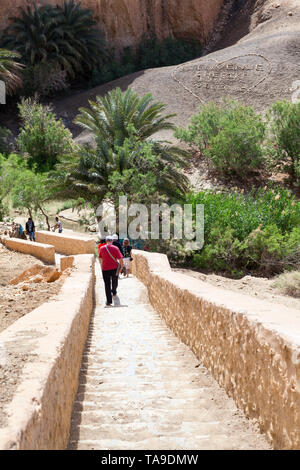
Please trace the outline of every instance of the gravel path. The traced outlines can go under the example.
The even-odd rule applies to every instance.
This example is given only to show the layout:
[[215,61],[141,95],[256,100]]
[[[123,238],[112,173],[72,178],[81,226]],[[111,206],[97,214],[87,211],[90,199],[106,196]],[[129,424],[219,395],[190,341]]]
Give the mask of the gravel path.
[[248,421],[187,347],[177,339],[150,305],[144,285],[135,278],[120,279],[118,292],[121,302],[120,308],[104,309],[104,290],[98,263],[97,265],[97,304],[92,322],[84,355],[80,377],[80,383],[73,411],[69,449],[125,450],[152,449],[170,450],[223,449],[270,449],[264,436],[259,433],[254,423]]

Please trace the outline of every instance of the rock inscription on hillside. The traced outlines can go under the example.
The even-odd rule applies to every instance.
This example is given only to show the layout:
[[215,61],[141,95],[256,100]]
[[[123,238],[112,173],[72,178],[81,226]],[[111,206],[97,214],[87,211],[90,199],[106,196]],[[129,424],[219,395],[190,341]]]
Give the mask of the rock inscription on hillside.
[[216,97],[216,95],[235,95],[249,92],[259,87],[268,77],[272,70],[272,65],[270,61],[262,55],[256,54],[249,54],[241,56],[229,58],[221,62],[211,59],[203,59],[197,64],[191,63],[177,67],[173,76],[185,89],[201,100],[200,96],[205,96],[211,93]]

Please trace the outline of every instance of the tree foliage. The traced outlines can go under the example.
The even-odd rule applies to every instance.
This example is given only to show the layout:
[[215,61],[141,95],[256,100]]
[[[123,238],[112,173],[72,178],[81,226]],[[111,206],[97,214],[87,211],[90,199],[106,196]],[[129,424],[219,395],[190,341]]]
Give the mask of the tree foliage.
[[[144,170],[143,166],[147,160],[148,181],[155,179],[152,190],[160,192],[168,197],[178,197],[187,191],[188,185],[188,180],[181,170],[188,166],[188,153],[165,141],[154,140],[155,135],[158,131],[175,129],[174,124],[168,120],[174,114],[162,115],[166,107],[163,103],[153,101],[151,94],[147,94],[140,98],[133,90],[129,89],[124,93],[118,88],[111,91],[104,97],[98,96],[95,102],[90,102],[90,108],[81,108],[75,122],[85,129],[93,133],[97,142],[96,150],[87,145],[81,149],[77,162],[71,161],[69,177],[82,192],[91,193],[91,197],[98,196],[98,204],[110,188],[109,178],[114,172],[116,181],[116,171],[120,176],[119,182],[124,181],[125,175],[134,174],[136,178],[138,172],[142,174]],[[132,197],[134,193],[132,187],[127,197]]]
[[58,160],[59,156],[72,153],[75,147],[71,133],[64,125],[61,120],[57,119],[50,106],[41,104],[35,99],[28,98],[22,100],[18,107],[22,125],[17,141],[18,146],[21,152],[27,159],[30,167],[36,166],[37,171],[48,171],[54,167]]

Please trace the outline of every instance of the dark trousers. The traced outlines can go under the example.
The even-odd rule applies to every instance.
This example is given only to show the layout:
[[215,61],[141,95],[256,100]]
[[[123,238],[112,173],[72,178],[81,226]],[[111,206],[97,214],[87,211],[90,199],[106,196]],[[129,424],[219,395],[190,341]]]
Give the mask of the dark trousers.
[[29,235],[30,241],[35,241],[35,234],[32,230],[30,233],[29,231]]
[[103,278],[105,286],[106,297],[107,301],[108,304],[112,304],[112,294],[116,295],[118,284],[118,276],[116,275],[117,269],[112,269],[114,270],[106,270],[102,271]]

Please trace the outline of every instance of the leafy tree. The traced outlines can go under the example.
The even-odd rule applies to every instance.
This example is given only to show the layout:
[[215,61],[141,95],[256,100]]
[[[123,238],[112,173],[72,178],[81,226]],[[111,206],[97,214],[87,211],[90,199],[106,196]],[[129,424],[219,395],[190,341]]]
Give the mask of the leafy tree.
[[0,80],[4,81],[6,85],[6,89],[8,94],[12,94],[15,90],[21,86],[22,82],[21,77],[21,73],[22,65],[17,61],[20,57],[18,53],[8,50],[4,49],[0,49]]
[[278,101],[269,108],[267,115],[270,122],[270,131],[271,135],[268,144],[268,149],[271,160],[272,166],[282,171],[286,171],[293,182],[300,186],[300,103],[293,103],[285,101]]
[[12,24],[4,31],[2,42],[4,46],[19,53],[26,65],[34,66],[40,63],[49,63],[67,71],[70,76],[74,77],[76,72],[83,72],[86,68],[91,69],[99,60],[99,55],[103,54],[104,41],[100,32],[96,27],[92,11],[81,7],[81,3],[74,0],[64,1],[63,7],[47,5],[37,6],[35,2],[32,7],[20,8],[20,16],[11,18]]
[[26,165],[19,155],[12,154],[7,157],[0,153],[0,220],[2,220],[4,216],[8,215],[8,207],[7,203],[8,197],[17,179],[22,172],[26,167]]
[[44,217],[49,231],[50,229],[49,217],[46,211],[45,204],[49,199],[53,198],[55,193],[48,183],[47,174],[39,174],[35,173],[29,169],[24,169],[16,180],[11,190],[10,194],[13,206],[13,207],[21,210],[26,209],[31,217],[32,213],[40,211]]
[[175,134],[180,140],[189,143],[191,147],[200,151],[206,158],[212,167],[222,176],[229,176],[233,175],[242,180],[246,178],[254,171],[264,166],[264,154],[262,145],[265,137],[266,127],[261,116],[255,113],[252,107],[244,106],[233,100],[224,100],[221,105],[211,102],[199,108],[199,113],[192,117],[188,129],[179,128]]
[[64,126],[61,120],[57,119],[50,106],[45,106],[39,103],[34,99],[23,99],[18,106],[21,120],[22,120],[22,127],[19,135],[17,141],[20,150],[27,158],[30,167],[36,166],[36,171],[47,171],[53,168],[57,162],[59,156],[72,153],[76,147],[72,139],[72,135],[68,129]]
[[48,228],[50,230],[49,221],[45,205],[47,201],[53,198],[57,191],[52,187],[47,174],[38,174],[28,168],[26,162],[18,154],[11,154],[6,158],[0,154],[0,206],[5,207],[6,200],[9,198],[14,207],[22,210],[26,209],[31,217],[33,212],[40,212],[45,217]]

